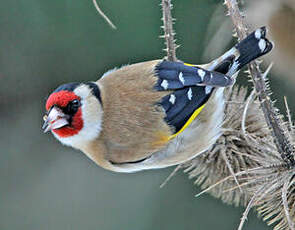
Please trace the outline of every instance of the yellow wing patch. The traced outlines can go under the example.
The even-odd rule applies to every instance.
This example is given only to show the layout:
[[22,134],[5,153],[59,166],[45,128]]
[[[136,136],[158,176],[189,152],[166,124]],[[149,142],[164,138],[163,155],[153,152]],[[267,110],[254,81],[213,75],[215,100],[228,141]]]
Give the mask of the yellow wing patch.
[[196,110],[194,112],[184,125],[178,132],[170,136],[169,139],[170,140],[174,138],[185,130],[192,122],[199,114],[205,106],[205,104],[203,105]]
[[183,63],[184,65],[189,66],[196,67],[196,65],[195,64]]

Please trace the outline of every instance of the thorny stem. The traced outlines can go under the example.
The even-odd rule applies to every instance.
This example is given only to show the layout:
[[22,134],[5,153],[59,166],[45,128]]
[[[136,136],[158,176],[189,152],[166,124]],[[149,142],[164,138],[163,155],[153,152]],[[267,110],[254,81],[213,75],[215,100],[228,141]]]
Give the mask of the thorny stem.
[[[267,87],[264,75],[260,72],[259,68],[258,63],[254,61],[248,65],[252,78],[254,86],[264,114],[265,119],[267,123],[271,130],[274,140],[276,146],[283,159],[289,167],[295,167],[295,160],[294,153],[295,149],[286,135],[281,125],[281,121],[277,113],[274,108],[269,95],[267,91]],[[236,0],[226,0],[224,2],[228,9],[229,13],[234,25],[238,36],[240,40],[247,36],[247,26],[239,9],[238,4]]]
[[167,56],[167,60],[172,61],[177,61],[176,55],[176,51],[177,47],[175,43],[174,37],[175,33],[173,29],[173,21],[172,17],[171,12],[172,7],[171,0],[162,0],[162,12],[163,16],[162,21],[163,19],[163,25],[164,35],[162,36],[165,40]]

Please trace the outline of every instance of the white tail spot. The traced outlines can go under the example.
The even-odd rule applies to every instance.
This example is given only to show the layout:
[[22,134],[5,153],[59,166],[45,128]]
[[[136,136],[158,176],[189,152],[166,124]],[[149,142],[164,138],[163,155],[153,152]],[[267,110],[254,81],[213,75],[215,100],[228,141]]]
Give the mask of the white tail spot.
[[187,96],[189,100],[191,100],[193,95],[192,94],[192,89],[190,87],[188,93],[187,91]]
[[183,76],[183,74],[184,73],[180,72],[178,78],[179,76],[179,79],[184,86],[184,84],[185,80]]
[[171,104],[175,104],[176,98],[177,97],[173,94],[171,94],[169,100],[169,101]]
[[168,86],[169,85],[167,80],[163,80],[161,84],[162,87],[166,90],[167,90]]
[[260,39],[259,43],[258,44],[259,47],[262,53],[265,49],[266,47],[266,41],[264,39]]
[[261,29],[257,29],[255,32],[255,38],[259,40],[260,38],[261,40],[262,34]]

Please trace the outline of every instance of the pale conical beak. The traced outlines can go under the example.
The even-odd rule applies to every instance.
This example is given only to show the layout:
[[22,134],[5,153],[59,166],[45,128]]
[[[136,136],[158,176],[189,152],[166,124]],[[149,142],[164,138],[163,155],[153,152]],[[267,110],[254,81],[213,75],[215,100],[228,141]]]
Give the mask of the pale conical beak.
[[44,123],[42,127],[42,128],[44,132],[45,133],[51,130],[60,128],[69,124],[68,120],[69,116],[63,113],[61,109],[55,106],[49,111],[49,113],[46,117],[46,114],[43,119],[44,119]]

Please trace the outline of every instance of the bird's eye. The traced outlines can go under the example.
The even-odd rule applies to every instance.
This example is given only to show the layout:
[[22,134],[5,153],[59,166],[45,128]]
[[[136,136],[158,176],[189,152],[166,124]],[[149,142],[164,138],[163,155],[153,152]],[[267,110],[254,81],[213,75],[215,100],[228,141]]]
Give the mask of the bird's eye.
[[76,99],[72,101],[68,104],[67,108],[67,112],[70,114],[72,114],[76,113],[79,108],[81,104],[82,103],[78,100]]
[[80,105],[80,101],[76,99],[77,100],[74,100],[71,102],[72,106],[79,107]]

